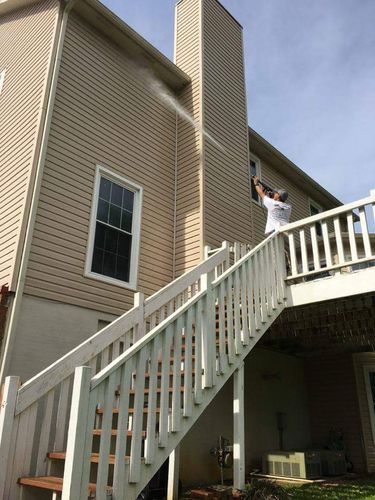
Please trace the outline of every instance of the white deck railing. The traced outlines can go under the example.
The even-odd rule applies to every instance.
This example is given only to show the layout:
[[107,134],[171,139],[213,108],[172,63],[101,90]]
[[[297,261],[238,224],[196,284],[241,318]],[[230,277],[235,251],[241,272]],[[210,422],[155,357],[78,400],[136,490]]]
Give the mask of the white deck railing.
[[[235,262],[228,270],[230,251],[227,244],[199,265],[146,300],[139,293],[132,309],[19,388],[17,377],[7,377],[0,417],[0,498],[13,500],[19,498],[17,479],[22,476],[47,474],[48,468],[47,452],[67,450],[63,498],[78,498],[79,492],[87,492],[93,431],[100,431],[100,446],[97,458],[97,498],[104,498],[107,483],[111,441],[115,439],[113,491],[116,498],[122,498],[126,482],[127,498],[135,498],[134,493],[157,469],[165,459],[285,305],[285,285],[291,280],[303,280],[325,273],[333,273],[375,262],[374,242],[368,228],[375,220],[375,195],[356,202],[288,225],[243,256],[244,248],[237,247]],[[112,421],[114,404],[118,417],[117,432],[113,436]],[[290,269],[286,277],[284,245],[285,238]],[[147,413],[143,408],[147,396]]]
[[[284,286],[285,268],[282,236],[274,234],[216,278],[211,271],[202,278],[203,286],[201,290],[105,368],[93,377],[90,368],[77,368],[72,407],[79,408],[71,417],[62,499],[83,498],[88,488],[93,437],[99,430],[101,438],[97,459],[98,467],[96,474],[96,498],[105,498],[108,481],[110,480],[109,465],[114,462],[113,479],[113,498],[134,499],[194,422],[213,396],[239,365],[284,306]],[[114,406],[117,414],[117,427],[114,457],[110,458]],[[99,406],[101,419],[96,419]],[[147,411],[143,410],[147,399]]]
[[375,193],[371,196],[350,204],[318,214],[280,228],[280,233],[285,235],[287,240],[286,245],[288,255],[289,265],[287,280],[300,281],[317,277],[322,277],[332,275],[336,272],[347,272],[373,264],[375,260],[375,234],[370,233],[369,228],[375,228]]
[[213,252],[210,257],[145,300],[143,294],[136,294],[134,307],[21,386],[17,377],[8,378],[5,385],[4,401],[0,414],[0,467],[0,494],[0,498],[16,498],[17,479],[21,476],[46,474],[48,466],[47,451],[65,450],[67,442],[67,432],[70,413],[74,372],[76,366],[89,365],[93,375],[103,369],[139,339],[173,313],[185,303],[199,294],[202,288],[202,277],[208,272],[218,276],[229,266],[229,245],[225,243],[221,248]]

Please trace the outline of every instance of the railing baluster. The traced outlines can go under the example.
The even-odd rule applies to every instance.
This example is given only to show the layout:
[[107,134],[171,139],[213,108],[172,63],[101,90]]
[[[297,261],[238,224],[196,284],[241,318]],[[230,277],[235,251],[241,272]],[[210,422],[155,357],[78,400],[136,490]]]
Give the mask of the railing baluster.
[[[193,326],[193,320],[195,309],[195,304],[188,309],[185,325],[185,352],[184,375],[184,382],[183,405],[183,417],[190,417],[192,414],[192,381],[193,369],[192,348]],[[195,338],[195,351],[196,353],[197,338]]]
[[338,262],[339,264],[343,264],[345,262],[344,249],[343,245],[341,232],[340,221],[338,217],[334,217],[334,229],[338,255]]
[[258,269],[259,279],[260,301],[261,307],[261,322],[265,324],[267,316],[266,297],[265,298],[266,291],[266,284],[265,282],[266,278],[265,274],[264,257],[264,247],[259,252],[259,259],[258,261],[259,265]]
[[249,333],[250,337],[255,337],[256,333],[255,317],[254,304],[254,284],[253,261],[253,257],[250,257],[247,263],[247,270],[248,302],[249,325],[250,325],[249,329]]
[[288,236],[289,244],[289,251],[291,270],[291,276],[297,275],[298,273],[297,262],[295,244],[294,238],[294,234],[289,232]]
[[99,500],[106,500],[107,496],[108,475],[111,438],[113,411],[113,406],[116,378],[116,373],[113,373],[105,382],[104,396],[103,415],[101,429],[99,455],[99,462],[97,474],[96,489],[96,498]]
[[142,447],[143,421],[144,397],[145,381],[144,372],[145,374],[146,359],[148,355],[148,348],[144,347],[136,354],[136,377],[135,384],[134,405],[133,422],[131,444],[131,449],[129,469],[129,483],[135,483],[139,482],[140,478],[141,454]]
[[362,234],[363,244],[364,245],[365,257],[371,257],[372,255],[371,246],[368,229],[367,220],[365,209],[366,208],[362,207],[359,210],[359,215]]
[[272,257],[270,249],[271,246],[270,243],[267,243],[264,250],[264,269],[266,281],[266,304],[267,308],[268,316],[271,316],[274,308],[272,289]]
[[218,286],[218,291],[219,311],[218,309],[219,317],[219,368],[221,373],[225,373],[227,369],[228,365],[227,357],[226,352],[225,329],[225,289],[224,289],[226,282],[224,281]]
[[354,227],[353,214],[354,213],[350,212],[347,215],[347,224],[349,236],[350,249],[351,255],[351,260],[354,261],[358,259],[358,255],[356,241],[355,232]]
[[126,452],[128,437],[127,438],[128,425],[129,409],[130,389],[132,377],[132,372],[134,368],[132,358],[121,369],[120,398],[118,412],[118,418],[117,435],[115,455],[114,475],[113,484],[113,498],[120,498],[125,489],[125,484],[126,480],[124,463]]
[[279,301],[278,278],[277,274],[278,272],[278,266],[277,243],[277,238],[270,240],[270,245],[269,249],[270,255],[269,254],[270,262],[270,276],[272,299],[272,309],[275,310],[277,309],[278,301]]
[[101,370],[105,368],[109,363],[109,346],[102,351],[101,358],[101,363],[100,367]]
[[310,228],[311,239],[312,245],[313,258],[314,266],[314,270],[317,271],[321,269],[319,251],[318,245],[317,238],[316,226],[312,225]]
[[53,451],[60,451],[64,449],[65,445],[65,441],[68,423],[69,409],[69,399],[70,393],[71,377],[68,377],[64,380],[63,380],[60,386],[60,391],[58,407],[57,412],[55,437]]
[[255,316],[255,324],[256,330],[260,330],[261,326],[261,322],[260,299],[260,282],[259,263],[258,254],[256,253],[253,257],[253,264],[254,274],[253,272],[254,280],[254,294]]
[[158,361],[160,346],[160,337],[156,336],[152,342],[151,351],[151,357],[149,379],[148,407],[146,432],[145,453],[145,463],[150,464],[153,462],[155,453],[156,437],[156,413],[157,399],[158,377]]
[[242,339],[243,345],[249,345],[249,337],[248,316],[247,297],[246,290],[247,292],[246,283],[246,273],[245,264],[242,264],[240,268],[241,284],[241,306],[242,328]]
[[52,423],[53,406],[54,404],[55,390],[54,389],[47,393],[46,402],[44,410],[44,414],[43,419],[41,425],[41,429],[42,429],[39,443],[37,459],[36,472],[37,475],[45,475],[47,471],[47,455],[49,442]]
[[235,348],[233,330],[233,300],[232,279],[232,275],[230,275],[225,282],[226,284],[226,293],[227,301],[226,299],[227,321],[227,331],[228,353],[228,360],[231,365],[234,361],[235,353]]
[[180,315],[174,325],[174,339],[173,362],[172,406],[171,419],[171,424],[170,429],[172,432],[176,432],[180,430],[181,409],[181,359],[182,337],[182,332],[185,325],[185,316]]
[[162,341],[162,355],[161,378],[160,412],[159,422],[159,447],[166,447],[168,438],[168,429],[169,407],[169,390],[170,368],[170,357],[171,343],[173,335],[173,325],[168,325],[164,333]]
[[308,260],[306,242],[305,236],[305,232],[304,228],[299,231],[300,239],[301,256],[302,266],[302,271],[303,273],[307,273],[309,271],[308,266]]
[[202,340],[202,328],[201,324],[202,316],[202,300],[199,300],[196,305],[195,310],[195,319],[194,331],[195,343],[195,359],[194,368],[195,372],[194,383],[194,398],[195,404],[201,404],[202,400]]
[[240,305],[240,286],[239,269],[237,268],[234,273],[234,321],[235,345],[242,348],[241,329]]
[[328,228],[327,221],[323,221],[322,224],[322,231],[324,247],[324,252],[325,256],[326,266],[328,268],[332,266],[332,259],[331,248],[329,238]]

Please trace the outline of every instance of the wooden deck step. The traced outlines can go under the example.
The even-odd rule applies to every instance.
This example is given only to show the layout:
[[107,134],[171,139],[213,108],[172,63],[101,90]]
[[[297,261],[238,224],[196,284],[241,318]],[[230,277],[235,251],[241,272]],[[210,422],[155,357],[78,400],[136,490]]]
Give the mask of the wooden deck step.
[[[52,460],[65,460],[66,456],[66,452],[62,451],[60,452],[52,452],[47,454],[47,457]],[[92,453],[91,456],[91,462],[94,463],[98,464],[99,462],[99,453]],[[114,465],[115,461],[115,455],[113,454],[109,456],[109,462],[107,462],[111,465]],[[125,462],[129,464],[130,458],[131,457],[127,456],[125,458]]]
[[[104,412],[103,408],[99,407],[96,409],[96,413],[99,414],[103,414]],[[113,414],[117,414],[119,413],[119,409],[117,408],[113,408],[112,411]],[[134,409],[133,408],[129,408],[128,411],[129,414],[133,414],[134,413]],[[143,413],[147,413],[149,412],[149,408],[143,408]],[[160,413],[160,408],[156,408],[155,411],[156,413]]]
[[[28,486],[48,490],[52,492],[62,492],[63,484],[63,478],[54,476],[38,476],[36,477],[21,477],[18,482],[24,486]],[[96,491],[96,483],[89,483],[89,492],[92,493]],[[107,485],[107,490],[108,492],[112,491],[112,487]]]
[[[102,429],[94,429],[93,431],[93,435],[96,436],[101,436],[102,432],[103,432]],[[117,429],[111,429],[111,435],[113,436],[117,436]],[[127,436],[130,437],[133,435],[133,431],[127,431]],[[141,432],[142,437],[146,437],[146,432],[144,431]]]

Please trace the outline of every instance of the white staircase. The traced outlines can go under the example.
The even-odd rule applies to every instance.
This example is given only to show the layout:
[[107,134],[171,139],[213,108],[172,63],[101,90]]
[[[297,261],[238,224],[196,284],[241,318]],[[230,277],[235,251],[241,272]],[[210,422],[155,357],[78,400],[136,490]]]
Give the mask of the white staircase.
[[[281,232],[272,235],[232,265],[229,245],[225,244],[201,264],[146,300],[138,293],[135,307],[19,388],[17,377],[7,377],[4,402],[0,415],[0,498],[12,500],[20,499],[22,492],[38,499],[40,490],[50,493],[50,497],[74,500],[91,497],[134,500],[233,373],[241,367],[245,358],[286,305],[292,287],[300,287],[300,292],[311,284],[305,281],[312,276],[336,280],[356,266],[372,264],[375,259],[374,243],[368,229],[369,208],[374,216],[375,195],[363,200],[284,227]],[[286,265],[284,246],[285,233],[288,237]]]

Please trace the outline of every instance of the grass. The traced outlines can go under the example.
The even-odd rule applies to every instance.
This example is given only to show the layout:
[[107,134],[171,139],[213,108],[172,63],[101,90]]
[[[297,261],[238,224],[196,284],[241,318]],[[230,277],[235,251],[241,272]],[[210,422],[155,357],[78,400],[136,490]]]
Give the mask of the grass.
[[337,482],[318,484],[306,484],[299,486],[286,486],[285,489],[289,494],[291,499],[296,500],[375,500],[375,477],[368,477],[361,479],[341,482]]

